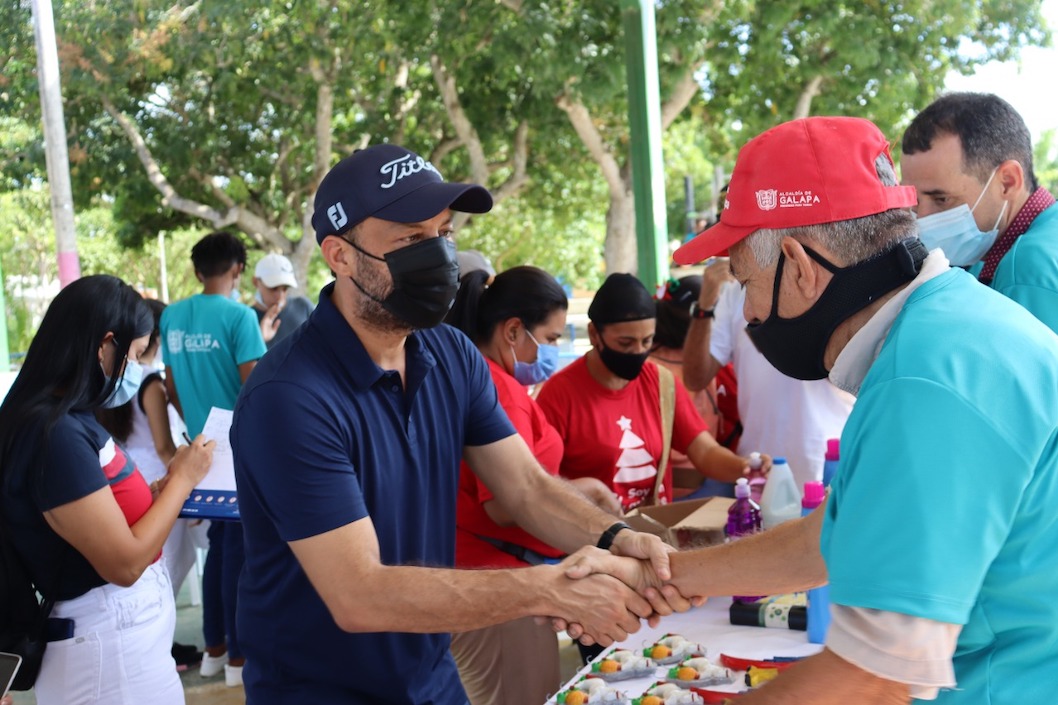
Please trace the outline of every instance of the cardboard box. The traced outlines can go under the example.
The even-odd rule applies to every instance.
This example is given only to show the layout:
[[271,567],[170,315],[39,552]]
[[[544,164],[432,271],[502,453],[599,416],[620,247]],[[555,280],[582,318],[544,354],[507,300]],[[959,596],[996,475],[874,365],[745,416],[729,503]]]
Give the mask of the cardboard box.
[[701,500],[681,501],[665,505],[636,508],[625,517],[625,521],[635,529],[660,536],[665,542],[679,549],[695,548],[723,543],[728,510],[735,499],[721,497],[712,497]]

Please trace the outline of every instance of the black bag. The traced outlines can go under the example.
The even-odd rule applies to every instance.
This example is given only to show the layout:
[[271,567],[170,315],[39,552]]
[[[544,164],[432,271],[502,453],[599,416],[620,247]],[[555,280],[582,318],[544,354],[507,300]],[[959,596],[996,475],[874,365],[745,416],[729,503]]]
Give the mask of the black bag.
[[12,685],[12,690],[25,691],[33,687],[40,670],[47,641],[46,634],[47,621],[54,601],[40,599],[27,570],[4,531],[4,527],[0,526],[0,600],[0,651],[17,654],[22,657],[22,664]]

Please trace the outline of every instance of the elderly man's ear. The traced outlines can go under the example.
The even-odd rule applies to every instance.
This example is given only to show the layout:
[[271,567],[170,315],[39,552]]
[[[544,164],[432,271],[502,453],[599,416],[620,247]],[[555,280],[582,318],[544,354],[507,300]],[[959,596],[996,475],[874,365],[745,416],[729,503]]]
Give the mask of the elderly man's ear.
[[[802,243],[791,237],[787,236],[782,239],[781,247],[786,259],[784,266],[783,277],[791,281],[804,299],[814,301],[822,294],[832,277],[831,273],[818,264],[806,251]],[[817,250],[827,261],[832,261],[829,253]]]

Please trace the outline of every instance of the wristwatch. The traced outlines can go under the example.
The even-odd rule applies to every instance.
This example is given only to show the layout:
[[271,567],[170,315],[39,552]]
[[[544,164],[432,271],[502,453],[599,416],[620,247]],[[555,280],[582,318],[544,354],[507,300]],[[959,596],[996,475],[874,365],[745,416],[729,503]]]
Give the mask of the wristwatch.
[[693,301],[690,306],[689,311],[691,319],[698,319],[715,318],[715,308],[704,309],[699,305],[698,301]]
[[621,530],[633,528],[626,523],[619,521],[610,526],[601,536],[597,544],[598,549],[609,550],[616,536]]

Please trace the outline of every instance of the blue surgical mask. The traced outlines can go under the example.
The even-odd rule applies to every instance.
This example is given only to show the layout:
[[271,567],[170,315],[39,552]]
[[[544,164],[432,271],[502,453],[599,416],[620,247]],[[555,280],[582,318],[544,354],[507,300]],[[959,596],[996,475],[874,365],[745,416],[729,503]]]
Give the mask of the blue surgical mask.
[[526,328],[526,333],[537,346],[537,358],[532,364],[518,361],[512,345],[512,355],[515,359],[514,366],[514,376],[517,381],[524,386],[539,384],[547,380],[557,368],[559,353],[557,346],[540,344]]
[[916,221],[919,237],[929,250],[940,248],[953,266],[968,267],[978,263],[994,244],[998,235],[998,227],[1004,215],[1008,204],[1004,201],[1002,209],[992,229],[986,232],[980,231],[973,216],[973,212],[979,204],[996,172],[994,169],[973,207],[963,204],[951,209],[920,218]]
[[[137,394],[142,382],[143,374],[143,367],[136,362],[127,361],[123,375],[109,398],[101,404],[105,408],[114,408],[122,406],[134,398]],[[106,376],[106,384],[110,383],[110,378]]]

